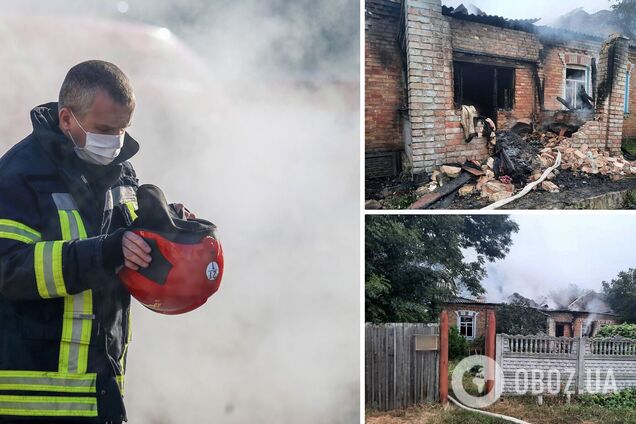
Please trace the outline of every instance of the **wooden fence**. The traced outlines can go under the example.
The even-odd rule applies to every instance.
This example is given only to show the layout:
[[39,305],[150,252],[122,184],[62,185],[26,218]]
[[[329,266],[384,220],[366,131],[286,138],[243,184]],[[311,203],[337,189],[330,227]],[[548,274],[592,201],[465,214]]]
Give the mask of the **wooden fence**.
[[437,324],[388,323],[379,325],[365,324],[365,392],[366,406],[373,409],[386,410],[408,407],[423,402],[430,402],[438,400],[438,381],[439,350],[416,350],[416,336],[439,336],[439,328]]

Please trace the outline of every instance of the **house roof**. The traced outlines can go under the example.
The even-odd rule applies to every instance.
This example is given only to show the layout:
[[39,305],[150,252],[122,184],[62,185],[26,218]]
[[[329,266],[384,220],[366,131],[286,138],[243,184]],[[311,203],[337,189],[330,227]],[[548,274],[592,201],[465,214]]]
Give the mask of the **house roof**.
[[604,296],[592,290],[590,290],[570,303],[567,307],[568,310],[580,312],[605,313],[614,314],[614,312],[610,306],[606,303]]
[[[607,303],[603,295],[592,290],[590,290],[577,298],[568,305],[560,305],[553,309],[547,308],[545,304],[538,303],[532,299],[526,298],[519,294],[515,293],[507,298],[509,303],[517,299],[524,299],[528,301],[530,307],[545,313],[555,313],[559,312],[563,313],[586,314],[596,314],[617,315]],[[449,304],[464,304],[469,305],[492,306],[500,305],[503,303],[489,303],[482,299],[462,297],[457,296],[444,303]]]
[[[556,42],[565,43],[573,40],[603,42],[606,38],[596,35],[542,25],[533,25],[541,19],[510,19],[495,15],[489,15],[471,5],[467,8],[462,4],[456,8],[446,6],[442,6],[442,13],[443,15],[467,21],[485,24],[502,28],[533,33],[537,35],[542,42]],[[631,48],[636,48],[636,40],[630,40],[629,44]]]
[[473,305],[492,306],[496,306],[500,304],[498,303],[490,303],[485,301],[485,300],[473,298],[459,297],[454,297],[443,303],[450,304],[466,304]]
[[533,24],[541,19],[510,19],[495,15],[489,15],[482,12],[479,14],[471,14],[463,4],[456,8],[446,6],[442,6],[442,15],[449,16],[468,21],[480,23],[510,29],[529,32],[533,32]]

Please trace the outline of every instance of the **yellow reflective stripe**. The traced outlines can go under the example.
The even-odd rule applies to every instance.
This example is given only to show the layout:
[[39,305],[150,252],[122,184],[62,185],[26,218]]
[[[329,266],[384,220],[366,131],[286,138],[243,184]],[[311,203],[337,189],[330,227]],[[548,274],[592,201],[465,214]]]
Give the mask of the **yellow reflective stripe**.
[[116,377],[116,381],[120,390],[121,395],[124,396],[125,392],[125,379],[124,375],[117,375]]
[[34,251],[34,264],[36,277],[36,281],[38,292],[42,298],[62,297],[67,295],[62,269],[62,253],[63,241],[49,241],[45,242],[40,242],[36,243]]
[[67,294],[66,288],[63,275],[62,264],[62,250],[64,242],[60,241],[54,241],[52,251],[52,262],[53,276],[55,284],[56,290],[59,296],[66,296]]
[[69,360],[70,346],[72,338],[74,305],[74,296],[67,296],[64,300],[64,305],[63,320],[61,341],[59,353],[58,368],[59,372],[64,373],[69,373]]
[[58,215],[59,215],[62,237],[63,240],[70,240],[72,239],[71,234],[70,225],[68,217],[67,212],[62,210],[58,210]]
[[[81,319],[81,338],[78,350],[77,367],[77,372],[81,374],[86,373],[87,370],[89,345],[91,337],[92,325],[92,319]],[[92,314],[93,309],[92,298],[92,292],[88,290],[78,294],[84,297],[83,301],[84,309]]]
[[10,239],[30,244],[41,240],[41,234],[35,230],[17,221],[6,219],[0,219],[0,238]]
[[0,390],[46,391],[50,391],[76,393],[96,393],[96,373],[79,375],[75,374],[65,374],[54,372],[30,371],[0,371]]
[[75,218],[79,231],[79,238],[82,239],[87,238],[87,234],[82,220],[77,210],[72,210],[74,211],[70,211]]
[[17,230],[21,230],[22,232],[29,233],[29,235],[36,239],[41,239],[41,233],[30,227],[17,221],[12,220],[8,219],[0,219],[0,226],[5,227],[10,227]]
[[131,201],[130,202],[126,202],[125,204],[130,214],[133,221],[137,219],[137,215],[135,209],[135,202]]
[[98,415],[96,398],[92,397],[49,396],[28,396],[6,395],[0,395],[0,415],[27,416],[52,416],[95,417]]
[[[92,328],[93,311],[92,290],[86,291],[64,298],[64,310],[62,332],[58,362],[58,368],[61,373],[70,374],[85,374],[88,367],[88,354]],[[66,209],[65,205],[75,204],[71,199],[63,198],[64,202],[60,201],[58,207],[65,207],[58,210],[62,235],[65,240],[78,239],[83,239],[87,237],[87,233],[79,212],[75,209]]]

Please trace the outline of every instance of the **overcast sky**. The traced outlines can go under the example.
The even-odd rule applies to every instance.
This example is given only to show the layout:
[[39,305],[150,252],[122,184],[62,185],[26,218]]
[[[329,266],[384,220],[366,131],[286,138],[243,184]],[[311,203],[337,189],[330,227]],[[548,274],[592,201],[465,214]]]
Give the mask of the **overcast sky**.
[[542,18],[541,24],[548,24],[554,19],[579,7],[584,7],[588,13],[593,13],[603,9],[609,9],[611,4],[610,0],[578,0],[574,1],[570,0],[559,1],[551,0],[514,1],[492,0],[476,0],[472,1],[450,0],[443,0],[442,3],[448,6],[455,7],[463,3],[467,5],[471,3],[475,5],[486,13],[514,19],[531,18]]
[[487,265],[488,277],[481,283],[487,289],[487,301],[499,301],[513,293],[517,292],[527,297],[536,298],[554,291],[567,288],[568,284],[573,283],[583,288],[601,291],[601,281],[614,279],[619,271],[636,267],[636,215],[627,213],[598,214],[587,211],[583,214],[577,213],[567,213],[534,215],[513,215],[512,219],[520,225],[520,231],[513,235],[513,245],[506,259]]

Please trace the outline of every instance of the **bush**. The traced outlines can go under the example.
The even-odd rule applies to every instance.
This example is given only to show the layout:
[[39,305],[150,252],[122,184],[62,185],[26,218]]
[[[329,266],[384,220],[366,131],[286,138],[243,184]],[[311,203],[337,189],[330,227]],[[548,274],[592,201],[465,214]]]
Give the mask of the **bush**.
[[449,328],[448,345],[449,357],[451,360],[460,359],[464,358],[467,354],[468,348],[468,341],[461,335],[456,327],[451,326]]
[[615,393],[605,394],[582,395],[580,398],[582,404],[590,406],[598,406],[608,408],[623,408],[636,409],[636,388],[632,387]]
[[636,339],[636,324],[626,324],[614,325],[608,325],[601,328],[595,337],[623,337],[632,339]]
[[471,352],[476,351],[482,353],[480,354],[484,354],[485,350],[485,336],[479,336],[481,337],[476,338],[469,342],[468,347]]

